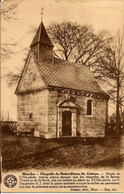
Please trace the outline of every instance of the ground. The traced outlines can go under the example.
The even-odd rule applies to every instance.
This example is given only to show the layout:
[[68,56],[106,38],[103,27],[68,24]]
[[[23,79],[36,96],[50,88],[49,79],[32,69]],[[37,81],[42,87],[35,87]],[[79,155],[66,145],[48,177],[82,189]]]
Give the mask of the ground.
[[45,139],[33,137],[25,137],[2,134],[2,167],[4,171],[9,170],[14,170],[29,169],[33,168],[37,169],[60,168],[75,168],[90,167],[94,168],[99,167],[109,166],[118,168],[122,168],[122,163],[124,151],[120,156],[120,138],[110,137],[103,139],[87,139],[87,140],[80,138],[72,138],[50,139]]

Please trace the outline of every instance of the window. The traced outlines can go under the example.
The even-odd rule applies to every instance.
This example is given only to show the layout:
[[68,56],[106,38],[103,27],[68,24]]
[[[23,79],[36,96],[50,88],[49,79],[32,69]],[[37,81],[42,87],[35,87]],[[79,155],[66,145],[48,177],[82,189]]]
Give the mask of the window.
[[29,81],[32,82],[33,80],[33,73],[31,73],[33,72],[29,73]]
[[92,100],[87,100],[87,115],[92,115]]
[[30,72],[29,75],[29,81],[32,82],[36,80],[36,73],[34,73]]
[[32,113],[29,113],[29,120],[32,120],[33,118],[33,117]]

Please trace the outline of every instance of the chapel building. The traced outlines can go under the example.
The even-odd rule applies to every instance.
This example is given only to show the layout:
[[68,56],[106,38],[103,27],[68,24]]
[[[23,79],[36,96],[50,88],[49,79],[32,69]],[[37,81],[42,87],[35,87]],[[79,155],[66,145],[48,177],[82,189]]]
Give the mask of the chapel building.
[[105,128],[107,123],[108,115],[108,103],[109,97],[100,87],[88,67],[83,65],[79,63],[75,63],[59,59],[54,57],[53,52],[53,45],[48,35],[42,21],[36,33],[30,46],[30,50],[26,61],[19,81],[15,92],[17,96],[17,118],[18,122],[17,131],[20,132],[27,132],[34,131],[34,135],[47,138],[72,137],[105,137]]

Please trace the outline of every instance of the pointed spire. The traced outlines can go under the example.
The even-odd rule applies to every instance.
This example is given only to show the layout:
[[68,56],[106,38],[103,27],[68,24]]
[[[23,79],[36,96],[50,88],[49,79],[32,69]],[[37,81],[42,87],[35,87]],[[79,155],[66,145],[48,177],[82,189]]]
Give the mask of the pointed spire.
[[[41,23],[36,33],[32,42],[30,46],[31,48],[36,45],[39,44],[41,45],[44,44],[51,47],[55,47],[54,46],[51,41],[48,35],[44,26],[43,22],[41,20]],[[41,15],[42,17],[43,20],[43,15]]]
[[[38,56],[38,60],[39,62],[40,54],[40,41],[41,29],[41,24],[40,26],[38,40],[39,40],[38,47],[38,54],[37,52]],[[42,21],[43,19],[43,8],[41,8],[41,22],[44,22]]]
[[41,22],[37,31],[30,46],[31,50],[35,53],[37,60],[39,61],[41,60],[46,62],[46,61],[48,62],[49,60],[49,63],[53,62],[53,48],[54,46],[51,41],[47,33],[42,20],[43,20],[43,7],[41,10]]

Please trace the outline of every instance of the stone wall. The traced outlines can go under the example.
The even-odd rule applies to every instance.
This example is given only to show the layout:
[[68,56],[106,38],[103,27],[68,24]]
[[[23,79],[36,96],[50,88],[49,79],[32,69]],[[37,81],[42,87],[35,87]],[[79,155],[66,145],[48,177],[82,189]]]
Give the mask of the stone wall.
[[[31,131],[34,127],[34,129],[39,131],[41,133],[38,135],[43,136],[45,136],[48,132],[48,110],[47,106],[48,106],[47,100],[48,94],[48,90],[42,90],[42,91],[30,93],[31,94],[20,95],[19,94],[17,98],[18,120],[18,125],[17,130],[20,131]],[[29,118],[29,114],[32,114],[32,119]]]
[[[23,74],[19,83],[18,89],[17,102],[18,125],[17,128],[18,131],[30,131],[33,129],[39,133],[39,135],[44,136],[48,133],[48,110],[47,106],[48,106],[47,100],[48,94],[48,90],[42,90],[38,91],[39,88],[43,88],[46,86],[41,78],[41,77],[34,60],[34,59],[31,52],[30,54],[25,67],[24,70]],[[30,76],[31,74],[31,78],[30,80]],[[32,116],[32,118],[29,117]],[[37,89],[37,93],[36,91]]]
[[[78,97],[78,100],[77,100],[79,104],[82,108],[83,109],[78,110],[77,119],[77,129],[78,129],[81,136],[86,137],[103,137],[105,136],[105,132],[106,116],[106,100],[99,98],[100,99],[89,97],[91,98],[83,96],[83,99],[82,97]],[[91,99],[93,104],[92,105],[92,115],[87,115],[87,100],[90,99]]]
[[[72,96],[68,96],[67,93],[64,94],[60,93],[59,95],[57,91],[50,91],[48,97],[48,123],[49,137],[54,137],[59,136],[60,138],[61,134],[62,116],[62,111],[64,111],[60,108],[56,108],[58,103],[68,99],[69,100],[71,99],[78,107],[76,110],[76,127],[76,136],[78,135],[84,137],[104,137],[105,135],[105,130],[106,118],[107,114],[106,105],[107,101],[105,99],[99,98],[95,98],[83,96],[74,95]],[[93,113],[90,117],[90,115],[87,115],[87,100],[90,99],[91,99],[93,104]],[[57,134],[56,127],[57,129],[59,125],[59,130],[60,134],[58,136]],[[74,112],[73,109],[69,108],[72,113]]]
[[[77,95],[69,96],[68,97],[67,93],[61,93],[63,92],[58,93],[58,91],[49,91],[46,89],[41,91],[23,95],[18,95],[18,131],[29,131],[33,128],[39,131],[41,136],[48,138],[52,138],[61,137],[62,135],[62,112],[66,110],[68,110],[72,112],[72,136],[91,137],[104,137],[105,135],[105,127],[107,111],[106,110],[106,100],[101,98],[96,98]],[[64,100],[68,100],[73,101],[76,106],[77,107],[73,107],[67,108],[59,107],[58,104]],[[87,113],[87,99],[91,99],[93,103],[93,114],[91,115],[86,115]],[[32,113],[32,119],[28,118],[30,113]]]
[[21,80],[19,84],[19,89],[18,87],[19,92],[26,92],[30,90],[30,91],[38,89],[44,87],[45,85],[38,70],[33,57],[31,53],[30,54],[30,55],[28,59],[27,63],[22,76]]
[[56,96],[58,96],[58,92],[56,91],[49,91],[48,96],[48,137],[55,138],[57,135],[57,129],[56,131],[57,127],[57,117],[58,115],[57,108],[56,106],[58,97]]

